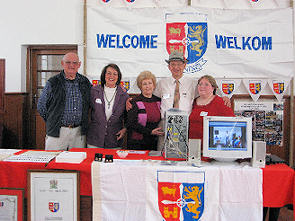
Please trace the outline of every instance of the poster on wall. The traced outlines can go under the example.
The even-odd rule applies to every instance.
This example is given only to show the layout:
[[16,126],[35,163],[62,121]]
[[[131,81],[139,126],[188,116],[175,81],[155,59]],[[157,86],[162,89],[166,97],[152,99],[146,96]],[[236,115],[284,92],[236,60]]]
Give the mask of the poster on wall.
[[234,106],[236,116],[252,117],[252,136],[253,140],[258,141],[265,141],[267,145],[277,145],[282,146],[283,142],[283,114],[284,106],[283,102],[262,102],[240,101],[235,101]]

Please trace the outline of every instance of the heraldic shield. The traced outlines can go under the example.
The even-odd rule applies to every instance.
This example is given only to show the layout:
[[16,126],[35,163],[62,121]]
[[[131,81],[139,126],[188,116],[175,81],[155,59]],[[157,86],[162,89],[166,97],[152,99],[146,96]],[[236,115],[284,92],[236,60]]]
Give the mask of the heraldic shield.
[[[162,216],[165,221],[184,221],[199,220],[203,214],[204,208],[204,184],[205,176],[204,172],[198,172],[176,171],[158,171],[158,205]],[[168,182],[171,178],[172,182]]]
[[222,83],[222,90],[224,94],[230,95],[234,90],[234,83]]
[[194,63],[198,61],[204,54],[206,52],[208,39],[207,23],[166,23],[166,48],[168,53],[171,54],[171,52],[176,50],[182,52],[188,60],[188,64]]
[[130,81],[121,81],[120,84],[127,92],[130,88]]
[[284,83],[273,83],[273,89],[276,94],[282,94],[284,91]]
[[57,212],[59,209],[59,203],[57,202],[52,202],[52,201],[48,203],[48,207],[51,212]]
[[249,83],[249,89],[252,94],[258,94],[261,90],[261,83]]

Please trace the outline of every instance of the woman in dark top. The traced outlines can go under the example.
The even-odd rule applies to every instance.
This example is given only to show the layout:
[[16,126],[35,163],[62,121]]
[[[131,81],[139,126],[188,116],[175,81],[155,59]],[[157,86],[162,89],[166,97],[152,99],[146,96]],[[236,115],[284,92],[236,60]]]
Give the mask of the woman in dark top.
[[132,105],[132,109],[128,111],[127,130],[128,128],[128,149],[145,150],[157,150],[157,144],[158,136],[164,135],[162,128],[158,127],[158,125],[161,119],[160,106],[160,98],[153,95],[156,83],[156,78],[150,71],[141,72],[137,78],[137,84],[142,93],[131,101]]

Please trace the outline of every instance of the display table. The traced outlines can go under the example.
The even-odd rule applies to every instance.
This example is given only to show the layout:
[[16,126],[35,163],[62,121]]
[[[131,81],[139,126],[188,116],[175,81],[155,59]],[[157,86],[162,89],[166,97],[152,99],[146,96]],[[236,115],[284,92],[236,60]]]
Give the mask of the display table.
[[[92,196],[91,173],[91,165],[94,159],[95,153],[112,154],[117,158],[116,150],[98,149],[92,149],[74,148],[70,151],[77,151],[75,152],[86,151],[87,153],[87,158],[81,164],[57,163],[54,160],[47,165],[43,163],[32,163],[8,162],[0,161],[0,187],[9,188],[23,188],[27,191],[27,170],[32,169],[53,169],[76,170],[80,171],[80,195],[88,196]],[[263,206],[268,207],[281,207],[287,204],[293,204],[295,184],[294,181],[294,170],[284,164],[278,164],[274,165],[267,165],[263,170]],[[141,154],[129,154],[126,159],[140,159],[149,160],[147,159],[163,160],[163,157],[152,157],[148,156],[148,152],[144,152]]]

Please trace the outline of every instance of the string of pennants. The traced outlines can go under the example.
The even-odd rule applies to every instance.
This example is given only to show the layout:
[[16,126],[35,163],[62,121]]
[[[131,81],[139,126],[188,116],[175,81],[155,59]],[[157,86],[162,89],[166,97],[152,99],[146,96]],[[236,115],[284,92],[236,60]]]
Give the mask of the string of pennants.
[[[231,98],[238,90],[241,84],[242,83],[243,83],[249,94],[255,103],[257,101],[262,94],[264,89],[266,86],[268,84],[273,94],[277,99],[278,101],[282,101],[284,95],[289,85],[290,80],[267,79],[254,79],[256,80],[250,79],[217,79],[217,83],[220,90],[223,95],[224,96],[228,96],[226,97]],[[136,87],[136,83],[132,84],[131,80],[124,80],[122,81],[121,82],[121,86],[126,89],[125,90],[130,92],[130,89],[131,88],[133,88],[131,92],[134,93],[140,93],[140,91],[135,89],[132,87]],[[94,86],[100,84],[100,80],[92,80],[92,83]]]
[[251,79],[224,79],[220,80],[217,80],[217,83],[220,89],[224,96],[231,98],[235,93],[239,87],[242,81],[253,101],[256,102],[262,94],[265,87],[266,87],[267,83],[271,89],[273,94],[277,99],[278,101],[282,101],[284,95],[289,85],[290,80],[265,79],[259,79],[255,80]]

